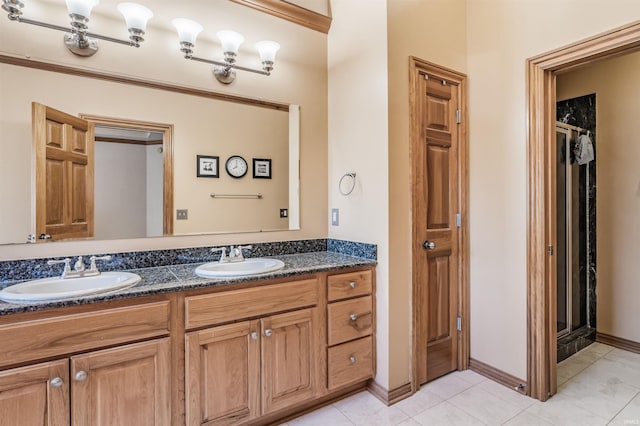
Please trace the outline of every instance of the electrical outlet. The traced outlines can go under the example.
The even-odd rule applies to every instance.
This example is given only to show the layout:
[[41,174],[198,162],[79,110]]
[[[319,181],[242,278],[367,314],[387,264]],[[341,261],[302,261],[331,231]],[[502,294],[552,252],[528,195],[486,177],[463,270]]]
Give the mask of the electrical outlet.
[[280,209],[280,218],[287,218],[288,216],[288,209],[284,208],[286,209]]
[[332,209],[331,218],[331,222],[332,226],[339,226],[339,210],[338,208],[334,208]]
[[188,218],[188,209],[177,209],[176,220],[187,220]]

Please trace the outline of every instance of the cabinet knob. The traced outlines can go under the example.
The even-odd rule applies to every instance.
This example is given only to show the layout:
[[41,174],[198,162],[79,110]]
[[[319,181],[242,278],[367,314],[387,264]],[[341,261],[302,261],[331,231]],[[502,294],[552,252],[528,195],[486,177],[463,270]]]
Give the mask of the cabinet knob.
[[258,338],[258,333],[256,332],[251,332],[250,336],[252,340],[257,340]]
[[266,329],[264,332],[264,333],[266,337],[270,337],[272,334],[272,330],[270,329]]
[[349,286],[353,289],[357,288],[356,287],[356,283],[355,281],[351,281],[349,284]]
[[356,321],[358,317],[355,313],[351,313],[349,317],[351,321]]
[[87,373],[84,371],[80,371],[75,374],[75,380],[78,381],[84,381],[87,377]]
[[56,377],[52,379],[51,379],[50,383],[52,387],[57,388],[61,387],[64,383],[61,377]]
[[351,364],[355,364],[357,360],[355,356],[354,357],[353,355],[349,357],[349,360]]

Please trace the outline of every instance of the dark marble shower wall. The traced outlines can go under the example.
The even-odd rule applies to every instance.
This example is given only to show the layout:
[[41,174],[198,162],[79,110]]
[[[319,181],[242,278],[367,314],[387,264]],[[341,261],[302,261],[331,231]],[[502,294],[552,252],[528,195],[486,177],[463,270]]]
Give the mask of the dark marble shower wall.
[[[596,163],[597,159],[596,138],[596,94],[587,95],[557,102],[557,120],[588,130],[592,141],[596,160],[584,165],[573,165],[579,168],[579,196],[580,234],[579,239],[580,273],[581,292],[584,292],[589,305],[585,307],[587,314],[587,321],[586,328],[595,330],[596,322],[596,185]],[[580,341],[595,339],[595,334],[585,330],[578,330],[558,340],[558,362],[584,347],[584,343],[576,344]]]

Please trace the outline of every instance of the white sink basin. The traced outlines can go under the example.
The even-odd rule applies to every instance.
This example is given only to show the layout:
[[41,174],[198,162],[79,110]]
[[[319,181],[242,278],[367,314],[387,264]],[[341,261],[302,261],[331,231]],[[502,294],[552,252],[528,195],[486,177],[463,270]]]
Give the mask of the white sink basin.
[[137,284],[141,279],[139,275],[127,272],[104,272],[96,276],[63,279],[56,277],[40,279],[13,285],[6,288],[0,291],[0,300],[15,303],[22,303],[65,299],[82,296],[101,293],[123,289]]
[[248,258],[243,261],[222,263],[216,262],[212,262],[204,264],[196,268],[195,272],[198,276],[206,278],[238,277],[258,274],[276,271],[284,267],[284,263],[281,260],[268,258]]

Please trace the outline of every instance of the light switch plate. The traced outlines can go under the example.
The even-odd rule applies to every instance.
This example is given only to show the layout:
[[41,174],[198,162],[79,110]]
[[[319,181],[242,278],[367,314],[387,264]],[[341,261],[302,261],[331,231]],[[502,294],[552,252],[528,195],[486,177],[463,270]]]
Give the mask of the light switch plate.
[[331,222],[332,226],[339,226],[339,209],[337,208],[332,208],[331,218]]
[[187,220],[188,218],[188,209],[177,209],[176,220]]

